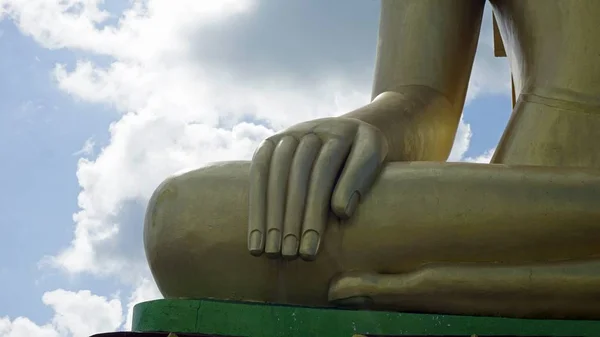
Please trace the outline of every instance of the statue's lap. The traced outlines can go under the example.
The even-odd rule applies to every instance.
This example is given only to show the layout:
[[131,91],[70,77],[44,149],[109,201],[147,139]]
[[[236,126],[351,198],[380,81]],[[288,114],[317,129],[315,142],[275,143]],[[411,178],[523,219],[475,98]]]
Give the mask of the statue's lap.
[[[460,164],[407,164],[401,169],[391,169],[383,173],[387,183],[376,184],[374,198],[365,201],[365,207],[370,211],[356,214],[357,223],[349,223],[341,226],[334,220],[330,223],[319,258],[315,262],[270,260],[265,257],[252,257],[246,248],[248,162],[232,162],[212,165],[171,178],[158,188],[150,203],[145,230],[145,242],[150,266],[159,287],[166,297],[209,298],[328,306],[328,292],[331,279],[339,273],[351,270],[392,272],[402,276],[418,273],[424,262],[448,260],[451,266],[461,262],[477,262],[477,257],[490,259],[501,257],[516,259],[524,255],[511,255],[502,245],[503,240],[512,245],[531,246],[531,238],[527,240],[527,235],[544,240],[554,240],[562,235],[527,231],[522,235],[516,235],[510,230],[492,236],[486,233],[485,226],[497,227],[495,222],[480,223],[481,231],[474,231],[467,217],[460,222],[444,221],[443,225],[432,229],[425,226],[437,226],[435,222],[411,223],[428,215],[432,217],[432,203],[457,200],[455,192],[449,191],[447,197],[417,200],[407,206],[400,218],[393,203],[407,203],[414,198],[409,195],[399,196],[392,191],[399,189],[416,189],[439,188],[439,183],[410,185],[400,175],[425,172],[420,165],[440,165],[441,168],[461,173],[465,166]],[[600,285],[597,279],[600,272],[587,268],[553,269],[539,263],[532,268],[548,275],[576,277],[587,269],[586,279],[578,279]],[[474,277],[471,269],[463,282],[472,282],[473,289],[486,287],[485,278]],[[529,270],[513,270],[513,284],[526,284]],[[423,283],[436,282],[442,287],[453,284],[442,274],[442,278],[423,278]],[[483,240],[492,240],[486,246],[497,246],[485,250],[483,254],[473,254],[474,249],[481,249]],[[555,249],[539,247],[528,254],[552,254]],[[470,228],[472,236],[456,235],[456,228],[460,232]],[[471,178],[485,180],[485,175],[470,174]],[[511,273],[505,270],[495,274],[504,278]],[[445,209],[457,209],[458,203],[445,205]],[[474,183],[473,192],[486,186]],[[458,198],[465,204],[474,204],[463,198]],[[515,230],[521,229],[523,224],[515,223]],[[541,199],[538,204],[545,205]]]

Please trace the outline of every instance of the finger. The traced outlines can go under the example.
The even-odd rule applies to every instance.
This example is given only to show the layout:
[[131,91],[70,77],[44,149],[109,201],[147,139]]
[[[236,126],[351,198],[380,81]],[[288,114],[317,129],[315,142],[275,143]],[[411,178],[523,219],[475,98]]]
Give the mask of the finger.
[[309,185],[305,215],[303,220],[302,233],[299,254],[304,260],[314,260],[318,252],[322,234],[324,231],[328,217],[333,187],[338,174],[348,154],[350,147],[348,143],[337,139],[333,139],[326,142],[322,148],[312,169]]
[[267,191],[270,163],[273,151],[275,147],[271,140],[265,140],[259,146],[252,159],[249,179],[250,183],[249,192],[249,211],[248,234],[248,248],[251,254],[255,256],[259,256],[263,253],[265,241],[264,237],[266,226],[266,213]]
[[310,175],[313,165],[321,147],[322,143],[319,137],[314,134],[308,134],[302,138],[295,153],[290,172],[286,202],[286,207],[283,225],[283,242],[281,251],[284,258],[291,259],[297,257],[299,245],[300,234],[305,207]]
[[269,257],[276,257],[280,255],[281,249],[282,234],[288,182],[290,168],[298,142],[293,136],[285,136],[280,141],[273,152],[269,172],[267,196],[267,209],[266,213],[267,217],[267,230],[265,252]]
[[354,213],[361,197],[365,195],[368,190],[373,184],[379,173],[381,166],[387,155],[387,144],[384,137],[380,133],[380,131],[373,128],[360,127],[357,134],[341,174],[335,187],[331,202],[331,207],[334,213],[339,217],[343,219],[348,218]]

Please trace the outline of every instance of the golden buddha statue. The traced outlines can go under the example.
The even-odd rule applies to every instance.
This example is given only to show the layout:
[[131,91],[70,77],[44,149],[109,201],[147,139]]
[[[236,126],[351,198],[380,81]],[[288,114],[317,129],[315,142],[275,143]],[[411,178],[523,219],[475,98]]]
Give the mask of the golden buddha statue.
[[212,298],[318,306],[357,305],[369,308],[438,313],[553,318],[600,318],[600,135],[600,0],[491,0],[505,54],[510,62],[513,83],[514,111],[490,164],[446,163],[462,112],[483,14],[485,0],[383,0],[372,103],[342,116],[300,123],[273,136],[261,143],[251,162],[216,163],[168,179],[153,193],[146,216],[144,240],[149,265],[159,288],[166,298]]

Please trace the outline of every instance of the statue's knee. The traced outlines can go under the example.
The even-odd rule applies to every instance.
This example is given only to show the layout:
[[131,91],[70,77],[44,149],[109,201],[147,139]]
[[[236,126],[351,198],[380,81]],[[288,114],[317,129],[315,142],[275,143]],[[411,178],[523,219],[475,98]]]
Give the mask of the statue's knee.
[[200,169],[169,177],[158,186],[149,200],[144,227],[144,240],[147,252],[153,249],[166,249],[165,245],[171,247],[192,244],[191,237],[197,238],[193,244],[200,244],[203,240],[202,233],[209,227],[214,226],[220,212],[226,211],[220,207],[227,200],[219,200],[226,195],[218,192],[219,187],[215,180],[219,173],[212,170]]
[[173,222],[167,219],[173,214],[169,211],[173,208],[177,193],[177,179],[171,177],[162,182],[155,190],[152,195],[147,206],[144,225],[144,240],[146,245],[151,242],[148,241],[157,237],[155,236],[166,229],[164,227]]
[[155,190],[149,201],[146,211],[144,225],[144,245],[148,261],[151,269],[162,268],[156,265],[165,265],[161,262],[166,251],[169,250],[169,254],[177,253],[168,247],[181,247],[181,242],[177,242],[180,236],[173,234],[181,231],[185,226],[177,213],[177,209],[181,201],[180,189],[181,181],[180,177],[170,177],[161,183]]
[[167,179],[157,187],[149,201],[144,227],[144,242],[147,254],[165,254],[164,250],[168,249],[173,253],[177,251],[188,254],[192,252],[205,254],[210,253],[200,247],[213,247],[215,241],[225,245],[233,240],[238,240],[238,236],[246,236],[245,228],[247,221],[247,197],[249,164],[242,162],[228,162],[208,165],[199,169],[176,175]]
[[[240,275],[239,270],[244,269],[242,275],[249,274],[261,266],[261,260],[251,257],[246,248],[248,165],[243,163],[219,163],[168,178],[157,188],[149,201],[144,228],[144,243],[148,261],[156,282],[163,294],[168,297],[175,297],[193,294],[197,296],[215,296],[228,289],[225,285],[235,281]],[[240,261],[246,261],[240,268]]]

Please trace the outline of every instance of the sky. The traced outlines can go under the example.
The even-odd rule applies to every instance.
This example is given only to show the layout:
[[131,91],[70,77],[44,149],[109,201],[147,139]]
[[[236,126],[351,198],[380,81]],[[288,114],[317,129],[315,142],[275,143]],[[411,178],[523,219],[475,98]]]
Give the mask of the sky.
[[[248,159],[260,141],[283,128],[308,119],[339,115],[368,103],[374,69],[380,1],[367,0],[322,1],[234,0],[0,0],[0,184],[5,192],[0,197],[0,337],[86,337],[95,333],[129,329],[133,304],[160,297],[146,264],[142,241],[143,214],[150,195],[162,180],[175,172],[215,161]],[[508,120],[511,110],[508,61],[494,57],[490,7],[486,10],[466,104],[449,160],[488,162]]]

